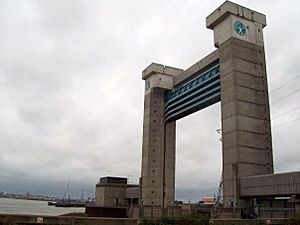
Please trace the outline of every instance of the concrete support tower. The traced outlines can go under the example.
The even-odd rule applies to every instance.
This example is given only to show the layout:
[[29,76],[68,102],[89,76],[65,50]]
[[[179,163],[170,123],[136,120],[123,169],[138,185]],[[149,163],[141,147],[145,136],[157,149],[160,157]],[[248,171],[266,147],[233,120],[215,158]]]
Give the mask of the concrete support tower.
[[[173,76],[175,76],[182,72],[182,70],[153,63],[143,71],[142,77],[145,81],[144,113],[143,134],[142,157],[141,191],[141,203],[144,207],[144,215],[161,215],[164,209],[168,206],[173,204],[175,199],[175,134],[176,128],[175,121],[166,123],[164,115],[165,109],[165,91],[173,89]],[[146,211],[151,209],[151,213]]]
[[206,24],[209,29],[213,29],[214,33],[214,45],[219,48],[219,56],[221,80],[222,135],[223,145],[223,171],[224,177],[223,190],[225,207],[244,207],[246,202],[239,199],[239,178],[245,176],[273,173],[273,164],[271,134],[270,116],[266,69],[263,35],[263,29],[266,25],[266,19],[264,15],[249,9],[227,1],[206,18]]
[[[141,201],[144,210],[150,209],[151,213],[144,211],[144,215],[161,215],[168,206],[172,206],[175,199],[175,144],[176,120],[202,109],[221,100],[223,165],[223,183],[224,207],[248,208],[249,204],[246,200],[241,199],[240,188],[240,178],[254,175],[273,174],[273,163],[271,133],[270,114],[263,35],[263,29],[266,25],[265,15],[227,1],[206,18],[206,26],[214,31],[214,44],[218,49],[183,72],[182,70],[153,63],[142,72],[145,83],[144,121],[143,132],[141,191]],[[166,99],[166,90],[171,90]]]

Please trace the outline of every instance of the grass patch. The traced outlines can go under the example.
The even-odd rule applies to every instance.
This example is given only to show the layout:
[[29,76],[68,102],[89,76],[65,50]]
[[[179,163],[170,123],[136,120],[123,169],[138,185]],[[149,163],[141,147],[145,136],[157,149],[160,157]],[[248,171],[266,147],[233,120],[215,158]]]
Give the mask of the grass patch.
[[163,217],[152,219],[143,219],[142,221],[142,225],[209,225],[209,221],[208,217],[202,215],[196,214],[189,214],[187,215],[175,217]]

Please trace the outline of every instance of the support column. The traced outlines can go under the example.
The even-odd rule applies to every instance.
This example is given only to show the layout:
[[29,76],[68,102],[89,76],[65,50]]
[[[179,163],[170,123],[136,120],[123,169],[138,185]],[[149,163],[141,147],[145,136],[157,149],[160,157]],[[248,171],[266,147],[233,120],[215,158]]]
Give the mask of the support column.
[[167,90],[171,90],[173,87],[173,77],[182,72],[182,70],[153,63],[143,71],[143,78],[145,82],[144,117],[143,132],[142,159],[141,184],[141,203],[143,206],[145,217],[153,217],[163,215],[164,209],[173,204],[175,199],[175,136],[176,126],[175,122],[166,123],[164,115],[165,107],[165,95]]
[[273,165],[271,133],[269,102],[264,49],[263,40],[263,28],[266,24],[265,16],[259,13],[230,2],[225,2],[207,18],[207,27],[214,30],[214,36],[215,46],[219,48],[221,85],[221,104],[223,152],[223,181],[224,207],[245,207],[248,203],[239,198],[239,178],[245,176],[273,173]]
[[166,127],[165,150],[165,166],[164,189],[165,193],[164,198],[164,208],[174,205],[175,197],[175,174],[176,152],[176,121],[174,121],[166,123]]

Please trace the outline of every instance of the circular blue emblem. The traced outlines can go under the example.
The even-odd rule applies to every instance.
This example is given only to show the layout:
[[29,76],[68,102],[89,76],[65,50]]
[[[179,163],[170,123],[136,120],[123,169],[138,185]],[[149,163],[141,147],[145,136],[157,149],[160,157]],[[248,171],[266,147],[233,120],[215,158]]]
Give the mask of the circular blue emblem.
[[150,80],[147,80],[145,83],[145,90],[148,91],[150,90],[151,84]]
[[242,36],[245,36],[246,34],[247,29],[245,25],[241,22],[240,21],[236,21],[234,24],[234,28],[237,33]]

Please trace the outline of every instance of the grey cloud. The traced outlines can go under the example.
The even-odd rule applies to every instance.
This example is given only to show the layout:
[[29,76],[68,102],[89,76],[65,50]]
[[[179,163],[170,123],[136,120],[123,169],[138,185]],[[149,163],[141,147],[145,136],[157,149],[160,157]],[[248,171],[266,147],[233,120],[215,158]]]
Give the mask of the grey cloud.
[[[83,186],[89,187],[89,194],[93,196],[93,188],[99,177],[105,175],[116,175],[129,176],[132,181],[137,182],[140,175],[144,83],[141,79],[141,71],[153,61],[185,69],[214,49],[212,31],[205,29],[205,19],[208,14],[222,3],[222,1],[136,1],[132,0],[100,1],[47,1],[1,1],[0,6],[0,139],[0,189],[13,190],[19,192],[27,191],[55,195],[59,195],[65,191],[66,183],[71,182],[74,189],[78,190]],[[220,104],[216,105],[177,122],[177,198],[197,200],[199,196],[210,195],[216,191],[221,173],[221,145],[216,129],[220,128]],[[297,7],[287,7],[285,5],[296,6],[297,2],[291,0],[286,2],[276,1],[271,4],[259,1],[240,1],[239,3],[267,14],[268,25],[265,29],[265,37],[268,73],[271,89],[277,87],[292,76],[296,76],[299,70],[297,60],[299,55],[298,30],[293,29],[298,20]],[[297,122],[273,130],[273,144],[279,171],[299,169],[297,149],[299,142],[296,130]],[[299,93],[271,107],[273,115],[296,106],[299,98]],[[283,96],[298,87],[299,80],[275,94],[270,93],[271,101]],[[299,117],[299,111],[272,122],[277,125]],[[286,34],[293,30],[286,41]]]

